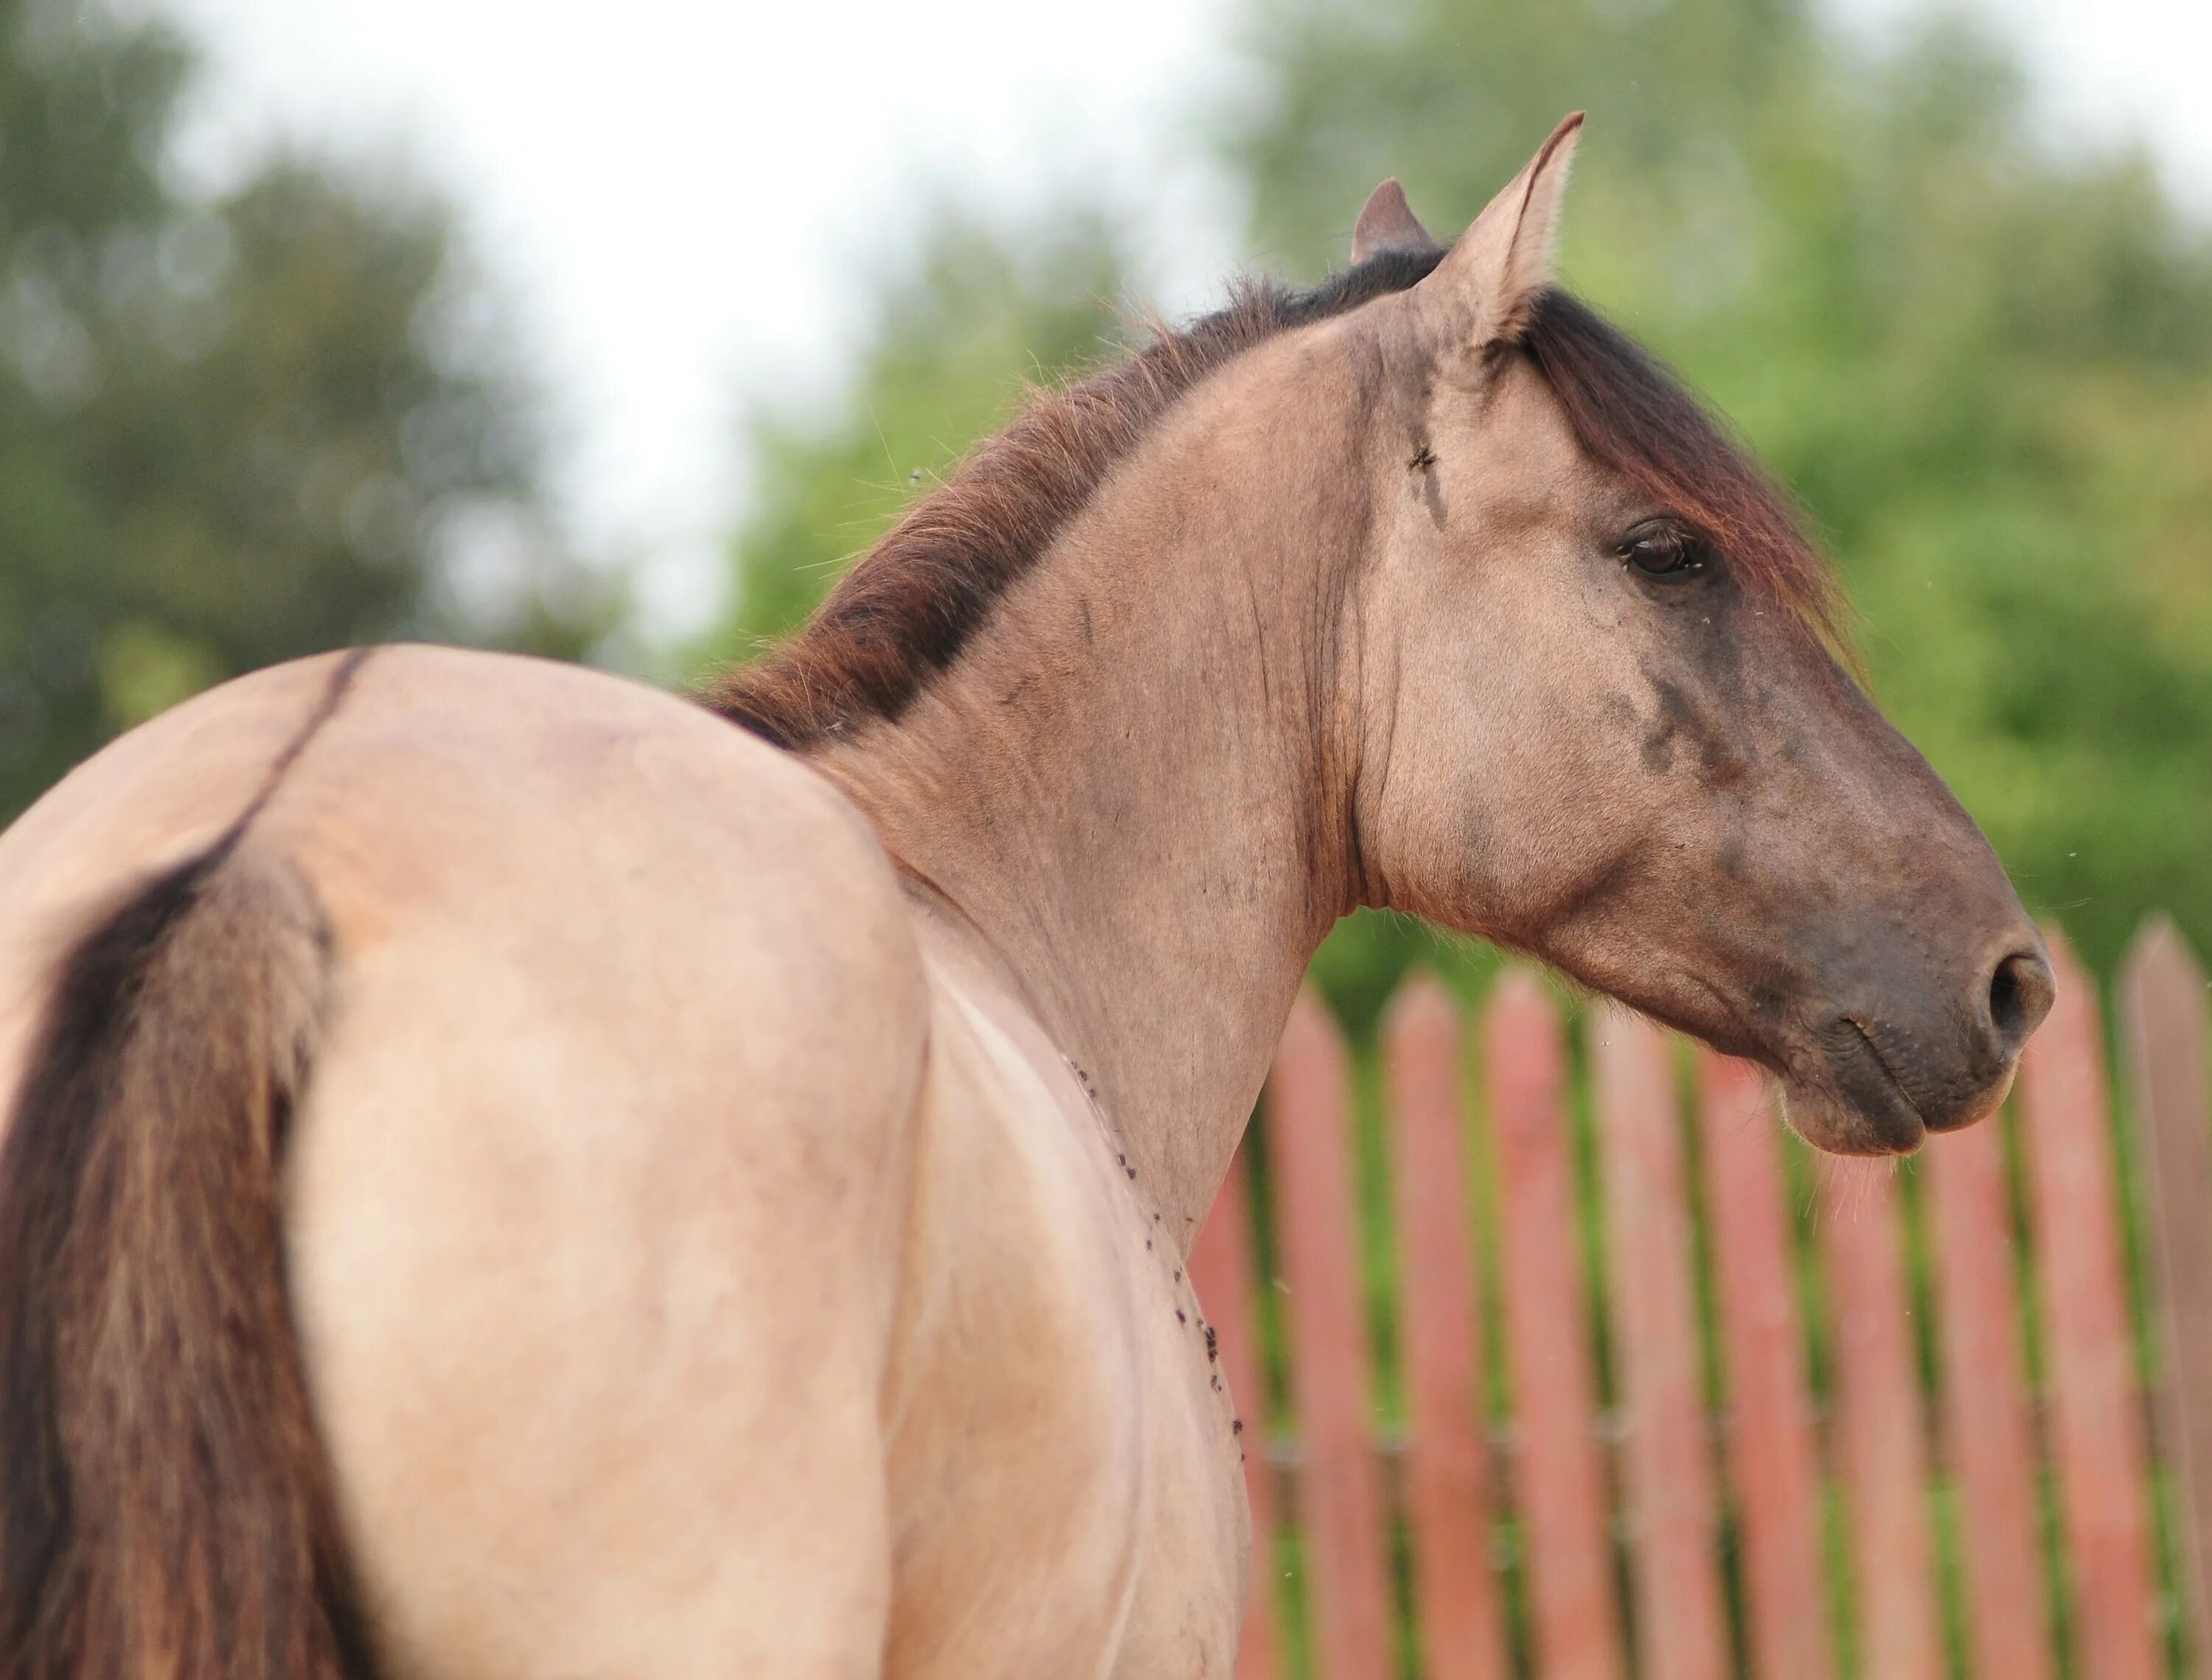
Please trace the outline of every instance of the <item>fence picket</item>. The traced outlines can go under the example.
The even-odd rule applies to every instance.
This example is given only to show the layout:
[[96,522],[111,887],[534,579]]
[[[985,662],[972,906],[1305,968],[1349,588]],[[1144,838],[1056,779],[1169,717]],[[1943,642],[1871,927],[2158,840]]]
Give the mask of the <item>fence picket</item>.
[[1275,1622],[1274,1495],[1273,1470],[1268,1457],[1267,1398],[1261,1374],[1254,1312],[1256,1271],[1245,1152],[1239,1149],[1188,1262],[1194,1290],[1217,1337],[1220,1365],[1238,1410],[1252,1536],[1250,1576],[1234,1673],[1237,1680],[1275,1680],[1279,1672]]
[[1389,1592],[1385,1567],[1382,1493],[1372,1437],[1369,1346],[1353,1224],[1351,1120],[1346,1047],[1325,1007],[1308,991],[1295,1004],[1277,1057],[1267,1119],[1283,1275],[1287,1286],[1296,1410],[1304,1446],[1300,1501],[1315,1622],[1316,1671],[1328,1680],[1382,1680],[1395,1671]]
[[[1821,1162],[1816,1215],[1834,1405],[1825,1470],[1808,1385],[1779,1127],[1754,1069],[1699,1051],[1696,1120],[1726,1379],[1726,1451],[1717,1464],[1704,1383],[1687,1168],[1669,1042],[1642,1019],[1602,1005],[1589,1016],[1614,1350],[1623,1398],[1618,1490],[1599,1419],[1562,1021],[1534,978],[1516,969],[1501,979],[1480,1018],[1497,1185],[1498,1286],[1513,1399],[1509,1453],[1494,1461],[1486,1422],[1482,1291],[1468,1183],[1457,1012],[1433,978],[1408,981],[1382,1030],[1408,1430],[1400,1477],[1423,1680],[1502,1680],[1514,1671],[1493,1526],[1510,1507],[1520,1537],[1535,1680],[1625,1680],[1632,1667],[1616,1584],[1616,1495],[1635,1600],[1636,1672],[1646,1680],[1723,1680],[1734,1660],[1719,1557],[1720,1465],[1738,1518],[1748,1680],[1835,1680],[1839,1665],[1824,1537],[1830,1476],[1849,1529],[1855,1672],[1887,1680],[1939,1680],[1948,1673],[1931,1517],[1929,1438],[1907,1278],[1908,1240],[1894,1163]],[[1944,1464],[1958,1499],[1969,1674],[2051,1680],[2057,1622],[2069,1626],[2072,1671],[2108,1680],[2153,1680],[2163,1671],[2152,1489],[2126,1273],[2125,1212],[2093,983],[2054,934],[2060,1001],[2024,1060],[2018,1117],[2027,1229],[2016,1232],[2002,1118],[1932,1142],[1921,1164],[1933,1261]],[[1249,1168],[1239,1154],[1189,1263],[1242,1410],[1256,1550],[1236,1680],[1278,1680],[1287,1653],[1270,1542],[1286,1499],[1304,1544],[1315,1680],[1384,1680],[1399,1661],[1357,1214],[1347,1050],[1334,1023],[1310,993],[1297,999],[1272,1075],[1265,1112],[1297,1444],[1294,1471],[1267,1453]],[[2158,1271],[2158,1448],[2179,1489],[2179,1571],[2197,1659],[2212,1651],[2205,1568],[2212,1556],[2212,1175],[2205,980],[2170,925],[2151,923],[2130,949],[2120,986]],[[2032,1242],[2051,1400],[2039,1429],[2022,1357],[2018,1242]],[[2043,1551],[2041,1455],[2049,1451],[2070,1612],[2057,1616]]]
[[1394,1116],[1397,1227],[1403,1259],[1401,1313],[1410,1426],[1406,1483],[1413,1541],[1415,1611],[1421,1630],[1426,1680],[1504,1680],[1510,1671],[1490,1545],[1492,1505],[1486,1439],[1475,1268],[1467,1198],[1457,1015],[1449,996],[1435,979],[1422,975],[1403,987],[1387,1019],[1385,1046]]
[[2038,1471],[2021,1349],[2009,1203],[1999,1120],[1994,1119],[1929,1141],[1926,1152],[1936,1232],[1946,1434],[1962,1498],[1972,1674],[2012,1680],[2046,1680],[2051,1672],[2049,1626],[2037,1537]]
[[2094,984],[2054,930],[2048,938],[2059,990],[2051,1015],[2028,1045],[2021,1071],[2021,1110],[2033,1241],[2040,1269],[2051,1402],[2051,1437],[2072,1587],[2076,1671],[2106,1680],[2152,1680],[2164,1667],[2154,1635],[2156,1605],[2146,1495],[2146,1454],[2125,1281],[2101,1030]]
[[2161,1373],[2157,1390],[2162,1451],[2174,1473],[2178,1489],[2182,1586],[2188,1605],[2192,1652],[2200,1671],[2212,1663],[2212,1155],[2208,1155],[2208,1052],[2205,980],[2172,923],[2160,917],[2140,931],[2124,964],[2121,987],[2136,1113],[2151,1192]]
[[1603,1150],[1603,1175],[1613,1266],[1613,1326],[1625,1416],[1624,1486],[1643,1672],[1653,1680],[1723,1680],[1729,1667],[1725,1616],[1716,1560],[1716,1507],[1706,1437],[1686,1180],[1668,1046],[1656,1026],[1623,1010],[1604,1007],[1592,1016],[1593,1058]]
[[1526,1537],[1536,1671],[1548,1680],[1624,1680],[1626,1671],[1607,1523],[1607,1478],[1595,1427],[1592,1349],[1576,1239],[1577,1218],[1565,1103],[1565,1063],[1558,1015],[1534,978],[1516,970],[1500,979],[1484,1016],[1484,1042],[1499,1185],[1501,1287],[1520,1440],[1516,1488]]
[[1753,1672],[1766,1680],[1823,1680],[1835,1672],[1821,1543],[1820,1470],[1806,1384],[1796,1279],[1784,1193],[1778,1125],[1760,1072],[1747,1064],[1701,1051],[1698,1058],[1702,1150],[1729,1376],[1728,1420],[1735,1499],[1741,1519]]
[[1857,1616],[1859,1673],[1882,1680],[1943,1680],[1947,1668],[1936,1594],[1936,1578],[1928,1511],[1926,1427],[1909,1306],[1903,1227],[1893,1162],[1823,1161],[1818,1224],[1827,1289],[1835,1401],[1834,1469],[1847,1499]]

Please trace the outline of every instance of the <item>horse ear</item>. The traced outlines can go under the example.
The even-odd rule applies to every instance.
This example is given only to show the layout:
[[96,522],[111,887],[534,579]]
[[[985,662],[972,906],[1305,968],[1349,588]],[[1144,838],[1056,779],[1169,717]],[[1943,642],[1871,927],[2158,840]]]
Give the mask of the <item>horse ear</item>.
[[1531,160],[1483,210],[1419,290],[1441,308],[1462,347],[1476,349],[1515,339],[1526,328],[1535,299],[1551,279],[1553,251],[1561,203],[1583,113],[1576,111],[1561,122]]
[[1425,250],[1433,247],[1436,242],[1413,212],[1399,182],[1394,178],[1385,179],[1375,189],[1360,213],[1352,233],[1350,258],[1355,265],[1383,251]]

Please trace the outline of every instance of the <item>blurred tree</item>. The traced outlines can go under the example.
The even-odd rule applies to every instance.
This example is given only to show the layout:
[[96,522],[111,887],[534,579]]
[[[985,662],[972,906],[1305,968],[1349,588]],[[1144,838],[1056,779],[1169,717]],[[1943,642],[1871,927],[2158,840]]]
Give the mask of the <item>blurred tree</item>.
[[[1709,391],[1802,498],[1844,567],[1874,688],[1992,834],[2033,906],[2063,920],[2094,962],[2107,965],[2146,908],[2171,907],[2202,950],[2212,943],[2212,247],[2175,214],[2140,156],[2087,156],[2045,144],[2015,66],[1994,43],[1939,21],[1881,52],[1854,45],[1797,0],[1245,0],[1245,28],[1259,91],[1216,131],[1223,157],[1251,192],[1254,247],[1309,276],[1341,262],[1352,217],[1376,179],[1396,173],[1440,235],[1462,226],[1567,109],[1591,111],[1567,224],[1566,276]],[[834,415],[811,428],[755,428],[764,497],[738,540],[746,628],[783,628],[900,506],[908,459],[924,440],[934,464],[994,422],[1032,328],[1076,292],[1049,267],[1023,272],[979,252],[997,289],[957,277],[958,232],[888,298],[860,370]],[[1356,1025],[1431,936],[1406,921],[1358,917],[1324,949],[1320,977]],[[879,446],[868,416],[890,411],[903,429]],[[1050,367],[1080,342],[1051,339]]]
[[0,0],[0,821],[106,737],[212,682],[286,657],[397,633],[499,641],[573,656],[611,627],[612,602],[553,540],[544,514],[529,397],[455,248],[449,215],[428,197],[279,158],[218,203],[191,203],[163,174],[173,113],[193,61],[178,37],[78,4]]

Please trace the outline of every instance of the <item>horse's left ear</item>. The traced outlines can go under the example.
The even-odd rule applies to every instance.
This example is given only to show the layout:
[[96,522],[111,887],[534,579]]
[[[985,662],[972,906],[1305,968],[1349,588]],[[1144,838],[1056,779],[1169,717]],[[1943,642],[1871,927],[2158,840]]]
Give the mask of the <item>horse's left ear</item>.
[[1424,251],[1434,248],[1436,242],[1412,210],[1400,183],[1394,178],[1385,179],[1370,196],[1356,221],[1351,245],[1351,260],[1355,265],[1383,251]]
[[1583,114],[1576,111],[1561,122],[1531,160],[1480,213],[1437,269],[1416,290],[1466,349],[1476,349],[1515,340],[1526,327],[1535,300],[1551,279],[1553,252],[1560,208]]

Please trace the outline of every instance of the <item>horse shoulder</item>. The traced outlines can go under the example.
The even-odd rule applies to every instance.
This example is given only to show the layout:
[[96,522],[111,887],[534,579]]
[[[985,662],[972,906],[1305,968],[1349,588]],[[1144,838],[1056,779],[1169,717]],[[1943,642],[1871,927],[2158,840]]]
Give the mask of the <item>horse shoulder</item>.
[[925,922],[934,1017],[919,1116],[902,1291],[886,1391],[887,1463],[895,1524],[907,1533],[888,1647],[896,1673],[1069,1671],[1118,1647],[1118,1673],[1190,1673],[1233,1645],[1243,1505],[1226,1398],[1215,1385],[1200,1309],[1139,1179],[1117,1149],[1083,1080],[1012,997],[932,936]]

